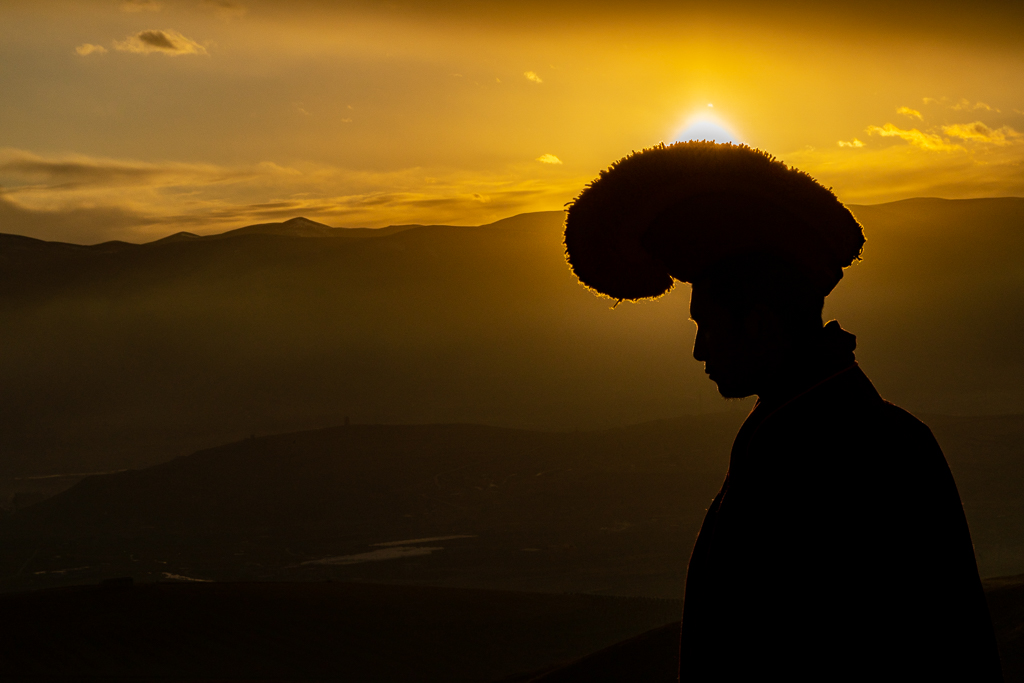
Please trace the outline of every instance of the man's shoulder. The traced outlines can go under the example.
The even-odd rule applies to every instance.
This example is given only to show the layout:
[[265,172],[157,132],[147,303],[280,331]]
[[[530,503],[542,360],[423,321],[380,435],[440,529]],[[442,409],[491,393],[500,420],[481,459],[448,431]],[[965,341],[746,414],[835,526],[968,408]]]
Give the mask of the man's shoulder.
[[855,366],[848,371],[837,377],[826,385],[819,396],[810,397],[820,410],[831,413],[839,419],[847,418],[858,422],[865,428],[874,427],[910,438],[922,439],[934,441],[930,428],[910,412],[881,397],[868,377],[859,366]]
[[925,423],[908,411],[883,398],[879,409],[881,417],[886,421],[894,426],[900,427],[909,431],[931,434],[930,428]]
[[946,489],[952,480],[942,449],[928,426],[908,411],[884,399],[879,404],[872,419],[865,420],[860,429],[862,440],[856,450],[865,463],[884,470],[891,484],[902,488],[906,496],[913,491],[932,488],[940,483]]
[[928,459],[941,451],[929,427],[908,411],[882,398],[867,377],[858,366],[853,366],[806,395],[785,410],[781,410],[775,425],[770,430],[775,436],[787,439],[802,435],[809,441],[817,444],[828,443],[835,451],[859,451],[870,461],[872,452],[876,457],[889,458],[893,451],[912,451]]
[[941,449],[930,428],[921,420],[906,410],[887,401],[883,401],[881,410],[882,418],[880,422],[883,429],[894,441],[907,446],[914,446],[918,452],[927,452],[938,453],[941,457]]

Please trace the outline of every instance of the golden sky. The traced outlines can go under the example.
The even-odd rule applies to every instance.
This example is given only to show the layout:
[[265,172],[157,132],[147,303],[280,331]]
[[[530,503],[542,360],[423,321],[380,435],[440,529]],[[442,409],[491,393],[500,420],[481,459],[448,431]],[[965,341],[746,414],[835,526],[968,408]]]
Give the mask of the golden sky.
[[147,241],[181,230],[203,233],[301,215],[336,226],[377,226],[400,223],[480,224],[526,211],[559,209],[605,166],[629,151],[709,130],[708,125],[809,172],[848,203],[875,203],[917,196],[961,197],[1024,196],[1024,3],[858,3],[822,10],[813,3],[773,5],[741,3],[568,2],[260,2],[249,0],[153,0],[53,2],[0,2],[0,231],[84,243],[113,239]]

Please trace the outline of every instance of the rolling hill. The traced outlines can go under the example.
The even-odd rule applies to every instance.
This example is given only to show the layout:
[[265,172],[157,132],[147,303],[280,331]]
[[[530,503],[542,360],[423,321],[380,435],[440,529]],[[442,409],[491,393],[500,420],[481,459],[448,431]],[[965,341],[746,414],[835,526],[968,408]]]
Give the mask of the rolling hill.
[[[595,431],[543,432],[474,425],[359,425],[244,439],[144,469],[89,477],[62,493],[0,519],[0,591],[70,584],[128,575],[140,580],[324,580],[414,583],[470,588],[681,598],[687,560],[706,508],[724,479],[730,445],[743,413],[721,413]],[[1022,573],[1024,561],[1024,416],[965,418],[926,416],[946,453],[964,502],[982,577]]]
[[[521,215],[483,227],[399,226],[379,230],[335,229],[300,218],[204,237],[182,235],[143,245],[120,243],[80,246],[0,235],[0,423],[1,477],[138,468],[241,437],[342,424],[459,422],[542,429],[598,428],[719,410],[723,404],[689,353],[693,327],[687,320],[686,286],[657,302],[611,308],[576,284],[562,257],[560,212]],[[1024,291],[1024,199],[955,200],[925,199],[853,208],[869,236],[863,262],[852,267],[828,302],[826,313],[858,335],[860,361],[885,396],[914,411],[968,415],[1024,412],[1024,366],[1021,349]]]
[[126,574],[145,581],[175,576],[207,580],[363,580],[553,592],[596,592],[678,598],[688,555],[708,503],[722,481],[730,440],[743,414],[723,414],[592,432],[541,432],[471,425],[351,426],[242,440],[145,469],[86,478],[71,489],[0,520],[0,540],[7,549],[0,560],[0,589],[6,590],[98,580]]
[[355,683],[390,683],[398,681],[475,683],[533,678],[517,676],[562,663],[678,617],[679,602],[582,595],[555,595],[331,582],[192,584],[161,582],[131,586],[118,583],[0,596],[0,608],[6,617],[0,625],[0,676],[3,680],[344,681]]

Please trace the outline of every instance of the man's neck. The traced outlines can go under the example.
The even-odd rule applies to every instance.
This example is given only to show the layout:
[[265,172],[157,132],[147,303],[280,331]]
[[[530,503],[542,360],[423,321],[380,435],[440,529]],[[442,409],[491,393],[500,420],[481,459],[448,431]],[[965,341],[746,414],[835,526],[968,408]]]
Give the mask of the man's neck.
[[759,401],[767,407],[781,405],[831,376],[855,363],[854,350],[856,345],[855,336],[843,330],[836,321],[832,321],[819,330],[809,335],[787,353],[766,380],[764,390],[758,392]]

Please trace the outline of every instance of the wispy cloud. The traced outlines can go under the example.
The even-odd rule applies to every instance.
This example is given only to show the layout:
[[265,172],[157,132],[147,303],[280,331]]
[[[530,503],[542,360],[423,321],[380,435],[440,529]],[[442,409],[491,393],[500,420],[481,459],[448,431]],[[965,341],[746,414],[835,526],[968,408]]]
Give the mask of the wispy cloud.
[[526,79],[536,83],[543,83],[542,79],[536,72],[532,71],[527,71],[523,74]]
[[150,217],[120,206],[103,206],[99,207],[77,206],[60,207],[51,209],[27,207],[15,202],[0,191],[0,232],[26,235],[47,240],[89,244],[115,239],[123,239],[134,234],[138,226],[149,222]]
[[852,148],[859,148],[864,147],[864,143],[855,137],[852,141],[838,141],[837,143],[839,147]]
[[[1024,135],[1008,126],[993,129],[979,120],[972,123],[943,125],[940,129],[942,134],[951,138],[956,138],[966,143],[985,145],[1005,146],[1024,142]],[[968,151],[965,147],[933,132],[924,132],[917,129],[902,129],[890,123],[880,127],[872,125],[867,128],[868,134],[886,137],[897,137],[922,150],[946,152],[959,151]],[[839,147],[858,146],[848,143],[840,142]]]
[[906,106],[901,106],[895,111],[899,114],[918,119],[923,120],[922,114],[918,111]]
[[119,51],[142,54],[159,53],[173,56],[191,54],[208,54],[205,48],[193,40],[174,30],[166,29],[164,30],[148,30],[140,32],[123,40],[114,42],[115,49]]
[[242,17],[247,13],[247,9],[242,3],[231,0],[203,0],[201,4],[203,7],[214,12],[223,19],[234,19]]
[[961,111],[975,111],[979,110],[1000,112],[1001,111],[983,102],[977,102],[973,104],[965,98],[961,98],[958,102],[950,107],[954,110]]
[[115,239],[145,242],[183,229],[199,233],[216,232],[253,223],[280,220],[302,215],[330,224],[373,227],[390,224],[427,223],[483,224],[525,211],[559,209],[588,179],[545,174],[543,178],[533,176],[534,161],[493,173],[414,168],[385,172],[365,172],[318,165],[283,166],[267,161],[254,165],[231,167],[199,164],[155,163],[78,156],[46,157],[23,150],[0,149],[0,231],[81,243]]
[[143,11],[157,12],[162,9],[162,4],[154,0],[124,0],[121,4],[121,10],[125,12],[134,13],[145,12]]
[[0,151],[0,185],[9,194],[48,190],[77,190],[82,188],[171,185],[195,182],[224,182],[251,176],[257,170],[231,170],[212,165],[171,163],[163,164],[95,158],[75,155],[58,158],[46,158],[22,150],[4,149]]
[[855,154],[836,148],[797,151],[779,158],[810,174],[823,184],[832,187],[843,202],[876,203],[923,196],[936,196],[954,198],[1014,196],[1024,195],[1024,176],[1019,172],[1024,158],[1021,146],[993,147],[971,153],[936,154],[908,144],[867,147]]
[[843,201],[871,203],[921,196],[939,196],[953,198],[1009,196],[1024,196],[1024,176],[1020,171],[1024,163],[1024,134],[1006,125],[996,128],[980,121],[918,129],[902,129],[890,123],[880,126],[868,126],[871,135],[899,139],[907,144],[866,145],[854,155],[844,148],[856,147],[857,140],[849,142],[840,141],[838,147],[820,149],[808,148],[783,156],[784,160],[811,174],[824,184],[833,187]]
[[558,157],[552,154],[544,154],[539,157],[535,160],[542,163],[547,164],[559,165],[563,163]]
[[937,134],[923,132],[915,128],[905,130],[901,129],[890,123],[887,123],[883,126],[868,126],[867,131],[870,135],[878,135],[884,137],[897,137],[920,149],[931,151],[940,151],[947,152],[964,149],[962,146],[950,143]]
[[955,111],[984,111],[1000,113],[1001,110],[986,103],[981,101],[973,102],[966,98],[961,98],[950,104],[951,98],[943,96],[938,98],[928,97],[924,97],[923,101],[925,105],[938,104],[943,105]]
[[1024,135],[1007,126],[996,129],[992,129],[979,121],[971,123],[942,126],[942,131],[947,135],[966,141],[1003,146],[1016,143],[1024,142]]
[[87,43],[85,43],[75,48],[76,53],[82,56],[87,56],[91,54],[101,54],[109,52],[106,48],[101,45]]

